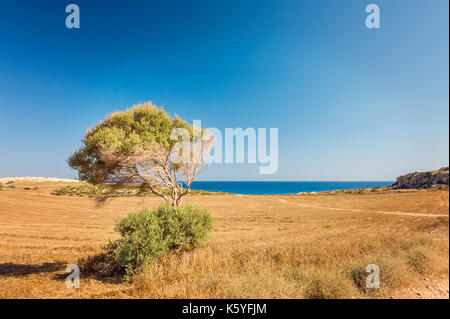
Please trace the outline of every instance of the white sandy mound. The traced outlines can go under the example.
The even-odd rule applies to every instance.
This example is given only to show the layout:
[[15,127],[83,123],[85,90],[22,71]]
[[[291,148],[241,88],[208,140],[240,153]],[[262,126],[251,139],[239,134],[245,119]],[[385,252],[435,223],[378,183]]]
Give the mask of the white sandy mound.
[[58,178],[42,177],[3,177],[5,178],[0,178],[0,183],[7,183],[11,181],[24,181],[43,182],[73,182],[75,183],[80,182],[79,180],[71,179]]

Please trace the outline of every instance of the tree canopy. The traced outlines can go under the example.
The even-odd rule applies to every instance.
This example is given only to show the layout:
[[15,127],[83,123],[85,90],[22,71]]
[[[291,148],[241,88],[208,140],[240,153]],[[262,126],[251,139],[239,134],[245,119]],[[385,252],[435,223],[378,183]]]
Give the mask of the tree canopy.
[[[205,162],[204,153],[205,147],[211,147],[213,143],[213,138],[200,129],[200,137],[195,141],[195,128],[177,116],[172,117],[161,108],[149,102],[142,104],[136,105],[124,111],[114,112],[87,131],[81,148],[68,158],[69,166],[78,171],[79,179],[94,184],[111,183],[117,186],[129,183],[139,183],[142,187],[167,200],[171,197],[173,205],[179,205],[183,196],[189,192],[191,184]],[[182,141],[190,143],[188,158],[179,156],[182,148],[174,147]],[[203,150],[194,154],[191,146],[198,143]],[[183,150],[187,149],[183,145]]]

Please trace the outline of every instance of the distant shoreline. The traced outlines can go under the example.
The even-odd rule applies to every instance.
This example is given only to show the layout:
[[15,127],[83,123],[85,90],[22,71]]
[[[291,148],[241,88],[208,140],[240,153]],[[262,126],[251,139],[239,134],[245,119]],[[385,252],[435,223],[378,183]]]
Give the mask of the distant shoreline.
[[353,189],[372,188],[390,186],[395,182],[391,181],[296,181],[234,181],[216,181],[212,182],[208,181],[194,181],[191,187],[194,190],[200,190],[216,192],[221,192],[245,195],[275,195],[292,194],[318,192],[327,191]]
[[[327,191],[354,189],[371,188],[390,186],[395,182],[392,181],[194,181],[191,186],[191,190],[208,192],[247,195],[277,195],[320,192]],[[5,178],[0,178],[0,183],[7,184],[14,182],[51,182],[74,183],[82,183],[80,180],[48,177],[7,177]]]
[[81,181],[74,179],[61,178],[49,177],[3,177],[1,178],[0,179],[0,183],[7,183],[13,181],[22,181],[41,182],[63,182],[78,183]]

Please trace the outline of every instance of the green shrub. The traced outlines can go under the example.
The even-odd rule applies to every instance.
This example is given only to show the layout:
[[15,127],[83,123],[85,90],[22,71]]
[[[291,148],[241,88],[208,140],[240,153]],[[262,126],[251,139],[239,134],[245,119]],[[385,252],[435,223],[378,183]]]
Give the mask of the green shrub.
[[0,191],[3,187],[3,184],[1,182],[0,185]]
[[31,190],[31,188],[29,187],[24,187],[24,190]]
[[130,280],[132,276],[150,262],[156,260],[169,251],[177,252],[191,250],[205,243],[212,228],[212,217],[207,210],[191,205],[187,205],[177,208],[165,204],[154,210],[145,209],[127,216],[117,223],[116,230],[122,237],[118,240],[110,243],[103,247],[104,252],[100,255],[81,260],[82,269],[87,274],[93,273],[105,276],[117,276],[122,277],[126,280]]
[[6,187],[12,189],[16,188],[16,186],[14,185],[10,185]]

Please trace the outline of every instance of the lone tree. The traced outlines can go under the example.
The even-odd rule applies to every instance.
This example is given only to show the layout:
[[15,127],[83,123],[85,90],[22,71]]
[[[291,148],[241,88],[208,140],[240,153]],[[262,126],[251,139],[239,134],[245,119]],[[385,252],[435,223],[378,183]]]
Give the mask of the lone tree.
[[137,105],[124,111],[112,113],[94,127],[88,130],[83,140],[83,146],[68,159],[69,166],[78,171],[79,179],[94,184],[112,183],[112,189],[118,192],[123,185],[135,183],[140,184],[140,190],[144,192],[149,191],[163,198],[167,201],[171,200],[173,206],[180,206],[183,197],[190,191],[191,184],[206,163],[206,158],[214,143],[214,138],[209,132],[190,125],[177,116],[172,118],[161,108],[148,102],[143,104]]

